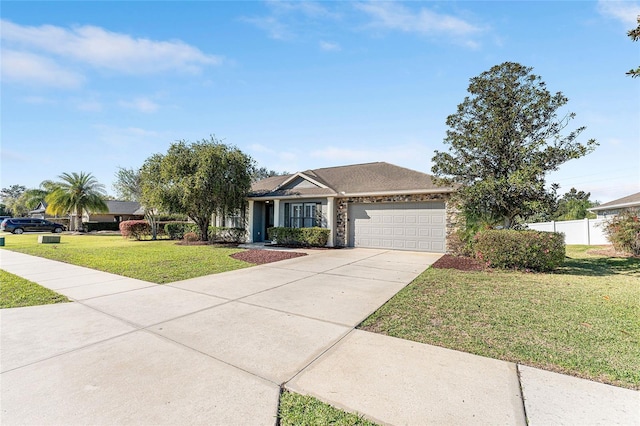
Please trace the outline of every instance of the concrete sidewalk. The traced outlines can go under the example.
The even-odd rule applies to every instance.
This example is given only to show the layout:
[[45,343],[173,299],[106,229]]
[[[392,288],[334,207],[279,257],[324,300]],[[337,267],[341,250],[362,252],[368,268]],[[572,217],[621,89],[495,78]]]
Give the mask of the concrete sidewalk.
[[158,285],[0,249],[0,267],[69,296],[75,303],[0,310],[2,327],[0,360],[1,382],[1,424],[275,424],[281,385],[388,424],[523,424],[526,418],[530,424],[637,424],[640,417],[640,393],[477,356],[352,329],[440,257],[436,254],[361,249],[310,251],[310,256],[164,285]]

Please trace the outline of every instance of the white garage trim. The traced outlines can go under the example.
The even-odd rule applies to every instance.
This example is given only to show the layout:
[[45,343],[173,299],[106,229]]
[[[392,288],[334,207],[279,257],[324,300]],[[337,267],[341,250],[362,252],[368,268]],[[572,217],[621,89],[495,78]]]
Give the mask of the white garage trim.
[[378,248],[438,252],[445,252],[446,248],[445,242],[446,234],[445,230],[446,214],[444,202],[421,202],[417,203],[356,203],[350,204],[348,213],[349,223],[349,245],[355,247]]

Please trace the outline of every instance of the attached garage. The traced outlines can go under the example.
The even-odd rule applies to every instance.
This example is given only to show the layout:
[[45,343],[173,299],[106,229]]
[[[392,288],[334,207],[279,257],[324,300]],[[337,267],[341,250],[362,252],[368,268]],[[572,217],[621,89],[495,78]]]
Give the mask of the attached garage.
[[438,252],[445,252],[445,225],[446,221],[445,204],[441,202],[399,203],[356,203],[350,204],[348,213],[349,223],[349,245],[354,247],[377,248]]

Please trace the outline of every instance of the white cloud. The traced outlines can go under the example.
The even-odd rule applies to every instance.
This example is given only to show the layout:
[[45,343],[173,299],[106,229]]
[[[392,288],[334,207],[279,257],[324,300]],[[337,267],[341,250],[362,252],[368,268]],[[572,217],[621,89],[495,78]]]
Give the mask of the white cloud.
[[424,35],[433,35],[468,36],[482,32],[483,29],[462,19],[449,15],[437,13],[425,8],[422,8],[416,12],[396,3],[386,2],[370,2],[366,3],[356,3],[355,7],[372,18],[370,26],[376,28],[380,28]]
[[279,14],[298,13],[311,18],[327,18],[334,19],[339,17],[339,14],[333,12],[317,2],[311,1],[277,1],[271,0],[266,2],[274,13]]
[[327,8],[319,2],[307,1],[272,1],[265,2],[270,12],[267,16],[257,17],[248,17],[242,18],[243,21],[254,25],[261,29],[265,30],[271,38],[279,40],[289,40],[294,38],[301,33],[309,34],[311,28],[315,25],[317,21],[330,19],[331,20],[339,19],[340,15]]
[[293,34],[287,29],[286,25],[282,23],[279,19],[273,16],[269,16],[265,17],[257,17],[243,18],[243,21],[252,24],[268,33],[269,37],[278,40],[286,40],[292,38]]
[[341,49],[340,45],[339,44],[325,41],[320,41],[319,45],[322,50],[327,51],[340,51]]
[[640,14],[640,3],[628,1],[620,1],[598,0],[598,10],[602,15],[614,18],[620,21],[631,28],[637,24],[637,18]]
[[143,97],[139,97],[129,101],[120,101],[119,104],[125,108],[134,109],[140,112],[147,113],[152,113],[158,110],[159,106],[158,104],[147,98]]
[[76,88],[82,85],[84,81],[84,77],[80,74],[62,67],[52,60],[42,56],[25,52],[20,52],[8,49],[3,49],[0,53],[2,60],[2,67],[1,72],[3,81],[26,83],[39,86],[47,86],[65,88]]
[[178,40],[166,41],[157,41],[144,38],[135,38],[127,34],[112,32],[96,26],[78,26],[70,29],[49,25],[35,26],[23,26],[2,19],[2,39],[3,45],[24,51],[33,51],[67,60],[71,60],[97,68],[132,74],[142,74],[173,70],[191,72],[199,72],[204,66],[219,65],[222,61],[222,57],[206,54],[196,48]]

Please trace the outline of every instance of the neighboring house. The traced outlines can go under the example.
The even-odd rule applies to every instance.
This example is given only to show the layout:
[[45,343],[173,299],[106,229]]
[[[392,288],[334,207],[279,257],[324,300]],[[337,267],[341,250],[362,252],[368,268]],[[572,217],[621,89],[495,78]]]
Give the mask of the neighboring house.
[[29,211],[28,216],[32,218],[47,219],[55,216],[46,213],[46,209],[47,205],[45,201],[40,201],[36,208],[33,210]]
[[430,175],[383,162],[363,164],[316,169],[288,175],[270,177],[254,183],[249,199],[247,219],[248,237],[250,242],[261,242],[267,240],[267,229],[273,226],[296,227],[308,227],[317,226],[331,229],[327,246],[382,248],[423,251],[442,252],[447,251],[447,237],[452,230],[456,212],[446,205],[453,188],[435,186]]
[[613,217],[625,210],[631,210],[640,211],[640,192],[634,194],[608,202],[589,209],[588,210],[597,214],[598,219],[602,218],[604,219]]
[[[104,201],[108,207],[108,213],[94,213],[89,214],[86,212],[83,213],[83,222],[119,222],[127,220],[135,220],[144,218],[144,210],[138,202],[111,200]],[[41,201],[35,209],[29,212],[29,217],[45,219],[54,218],[55,216],[46,213],[47,202]],[[67,218],[75,218],[75,213],[71,213]]]
[[[128,220],[137,220],[144,219],[144,210],[138,202],[113,200],[104,200],[108,208],[108,213],[88,213],[85,211],[83,215],[83,222],[120,222]],[[74,212],[70,217],[75,217]]]

